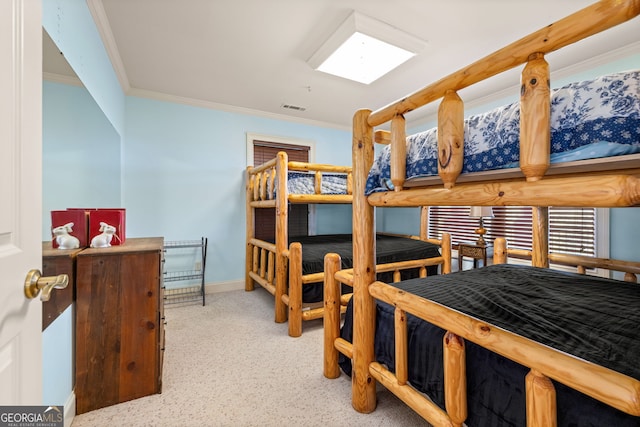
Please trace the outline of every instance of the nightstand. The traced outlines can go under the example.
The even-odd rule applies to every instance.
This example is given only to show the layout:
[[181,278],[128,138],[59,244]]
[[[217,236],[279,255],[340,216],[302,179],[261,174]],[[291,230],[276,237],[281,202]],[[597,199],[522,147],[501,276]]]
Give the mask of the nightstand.
[[462,271],[463,261],[463,257],[469,257],[473,259],[473,268],[477,268],[478,264],[478,260],[482,260],[482,266],[487,266],[487,254],[491,251],[491,247],[484,245],[480,245],[473,243],[465,242],[467,243],[460,243],[458,246],[458,269]]

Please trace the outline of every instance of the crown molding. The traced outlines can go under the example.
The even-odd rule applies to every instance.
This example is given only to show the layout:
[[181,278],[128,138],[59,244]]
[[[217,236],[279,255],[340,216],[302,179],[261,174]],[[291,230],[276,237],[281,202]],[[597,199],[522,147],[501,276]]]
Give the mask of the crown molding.
[[82,87],[84,87],[83,83],[78,77],[72,76],[63,75],[49,72],[43,72],[43,80],[49,81],[51,82],[64,84]]
[[131,88],[126,72],[125,68],[120,55],[103,5],[102,0],[86,0],[87,4],[103,43],[115,73],[117,77],[123,92],[126,94]]
[[[177,96],[146,90],[131,87],[110,26],[103,4],[103,0],[86,0],[88,6],[124,94],[128,96],[139,97],[193,106],[267,118],[341,130],[351,130],[350,126],[339,125],[332,123],[313,120],[230,105],[190,98]],[[552,72],[552,77],[558,80],[626,57],[640,52],[640,41],[638,41]],[[519,92],[519,84],[498,88],[487,95],[474,98],[465,103],[465,109],[468,110],[511,97]],[[418,127],[435,120],[437,115],[437,106],[424,108],[422,115],[417,110],[415,116],[407,118],[407,127]],[[47,80],[64,82],[50,76]]]
[[563,78],[607,64],[636,54],[640,53],[640,40],[627,45],[577,63],[565,67],[555,72],[552,72],[552,75],[557,78]]
[[184,97],[146,90],[131,88],[126,94],[127,96],[144,98],[167,102],[187,105],[201,108],[217,110],[234,113],[254,116],[272,119],[281,121],[285,121],[314,126],[350,131],[352,127],[338,125],[334,123],[312,120],[281,114],[267,112],[259,110],[218,103],[191,98]]

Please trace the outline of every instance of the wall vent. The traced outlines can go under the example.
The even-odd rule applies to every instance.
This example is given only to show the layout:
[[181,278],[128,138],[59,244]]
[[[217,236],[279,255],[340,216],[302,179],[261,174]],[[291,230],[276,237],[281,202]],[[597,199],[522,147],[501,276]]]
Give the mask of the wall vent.
[[282,108],[294,110],[299,111],[305,111],[306,109],[306,107],[299,106],[290,104],[282,104],[281,106]]

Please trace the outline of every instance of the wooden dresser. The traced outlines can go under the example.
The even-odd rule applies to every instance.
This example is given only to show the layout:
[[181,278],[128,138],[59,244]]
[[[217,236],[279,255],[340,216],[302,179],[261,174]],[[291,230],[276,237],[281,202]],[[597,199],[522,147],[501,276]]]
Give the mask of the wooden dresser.
[[75,390],[78,414],[133,399],[161,392],[164,343],[164,324],[162,274],[163,238],[128,238],[124,245],[105,248],[87,248],[77,255],[76,298],[76,382]]

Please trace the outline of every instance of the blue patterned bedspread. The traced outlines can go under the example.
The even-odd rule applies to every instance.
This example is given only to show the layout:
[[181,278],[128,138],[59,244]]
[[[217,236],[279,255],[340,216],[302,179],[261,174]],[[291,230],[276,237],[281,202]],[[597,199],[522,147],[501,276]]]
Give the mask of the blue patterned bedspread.
[[[302,172],[288,172],[287,189],[289,194],[314,194],[315,190],[314,186],[315,180],[315,174]],[[334,195],[341,194],[347,194],[347,178],[346,174],[322,174],[321,189],[321,194],[330,194]]]
[[[551,92],[551,163],[607,157],[640,152],[640,69],[607,75],[591,80],[572,83]],[[462,173],[519,167],[519,131],[520,109],[518,101],[482,114],[472,116],[465,120],[464,135],[464,159]],[[432,129],[407,137],[407,160],[406,179],[437,175],[437,127]],[[390,179],[390,145],[387,145],[378,155],[369,174],[366,187],[366,194],[378,191],[386,191],[393,188]]]

